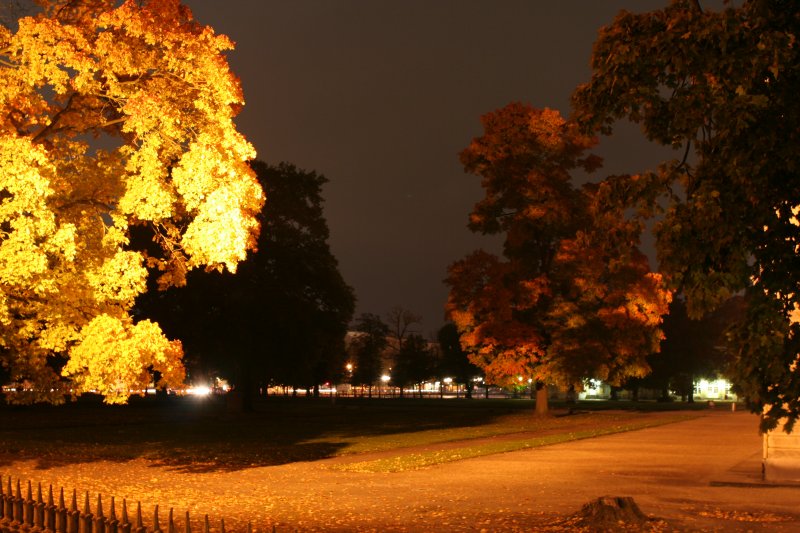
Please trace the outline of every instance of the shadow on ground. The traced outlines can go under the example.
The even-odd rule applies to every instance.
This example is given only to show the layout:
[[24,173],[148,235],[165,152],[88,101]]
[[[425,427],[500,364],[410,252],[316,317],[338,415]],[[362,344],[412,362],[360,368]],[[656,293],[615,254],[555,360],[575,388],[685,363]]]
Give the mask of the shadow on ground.
[[450,402],[410,400],[367,401],[294,398],[274,398],[258,402],[253,413],[228,412],[222,399],[173,398],[134,400],[127,406],[107,406],[92,398],[61,406],[0,407],[0,468],[20,460],[33,460],[40,469],[100,461],[123,462],[140,458],[150,460],[153,465],[186,472],[234,471],[249,468],[323,459],[346,453],[347,444],[360,436],[401,434],[415,431],[479,425],[490,422],[498,416],[509,412],[509,408],[486,404],[481,408],[469,408]]

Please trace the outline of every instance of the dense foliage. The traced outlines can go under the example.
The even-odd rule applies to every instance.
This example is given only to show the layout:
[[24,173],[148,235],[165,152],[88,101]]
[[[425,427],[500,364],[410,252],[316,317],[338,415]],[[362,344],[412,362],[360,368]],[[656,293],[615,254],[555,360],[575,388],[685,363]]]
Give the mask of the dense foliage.
[[355,334],[349,347],[353,369],[351,379],[353,385],[368,387],[371,397],[372,387],[377,383],[382,374],[383,368],[383,356],[388,344],[389,327],[379,316],[369,313],[362,313],[358,318],[354,326]]
[[438,368],[440,377],[451,377],[455,383],[464,385],[466,397],[471,399],[474,386],[474,379],[482,376],[482,370],[469,360],[468,354],[461,345],[460,336],[457,326],[453,322],[448,322],[437,331],[437,338],[440,354],[440,358]]
[[215,272],[192,272],[187,286],[147,296],[140,301],[141,312],[157,319],[167,331],[183,339],[187,354],[187,364],[200,380],[220,375],[233,381],[241,392],[248,396],[272,382],[306,388],[339,378],[345,364],[344,338],[355,307],[353,292],[343,279],[328,244],[329,231],[323,212],[322,187],[326,181],[325,176],[299,169],[290,164],[269,165],[259,160],[251,164],[269,200],[257,218],[263,229],[258,241],[258,252],[243,262],[235,275]]
[[797,220],[800,183],[800,106],[796,97],[800,88],[800,10],[795,2],[747,0],[736,7],[732,4],[719,11],[704,9],[701,1],[675,0],[666,9],[640,14],[623,12],[608,26],[602,29],[593,51],[591,82],[578,88],[574,96],[577,119],[589,130],[610,133],[615,121],[625,118],[640,124],[650,141],[680,149],[675,160],[663,163],[656,171],[618,178],[618,190],[626,192],[608,202],[638,207],[646,217],[667,206],[656,230],[660,268],[686,296],[689,314],[694,317],[712,311],[734,294],[745,293],[748,306],[747,316],[734,330],[738,389],[757,413],[766,410],[762,428],[774,427],[780,417],[788,416],[787,430],[800,415],[800,325],[793,317],[800,303],[800,227]]
[[536,109],[522,104],[512,104],[482,117],[484,133],[460,154],[466,170],[480,176],[486,194],[470,215],[470,227],[475,231],[504,234],[503,258],[479,250],[450,267],[447,282],[451,288],[446,310],[461,334],[461,341],[472,362],[484,370],[490,383],[511,384],[522,378],[545,384],[579,387],[587,376],[618,384],[649,371],[645,357],[659,348],[661,315],[666,312],[671,295],[661,287],[660,275],[649,272],[647,260],[637,246],[642,224],[626,218],[622,210],[601,210],[598,202],[609,193],[609,186],[574,186],[572,173],[577,169],[592,171],[599,165],[598,157],[583,154],[594,145],[594,139],[581,133],[575,123],[563,119],[557,111]]
[[[244,102],[238,80],[229,70],[223,53],[232,48],[231,41],[194,21],[189,10],[176,0],[127,1],[120,5],[114,0],[48,0],[36,16],[20,18],[14,28],[0,24],[0,361],[11,377],[31,392],[17,400],[63,399],[58,374],[51,369],[56,354],[66,362],[61,373],[70,378],[73,391],[97,390],[110,402],[125,402],[131,389],[143,389],[151,379],[147,368],[159,371],[163,383],[182,383],[181,344],[167,340],[155,322],[134,322],[129,313],[136,297],[145,291],[149,268],[159,270],[161,286],[183,285],[186,272],[198,267],[233,270],[255,243],[263,194],[246,161],[254,156],[254,149],[236,130],[232,119]],[[132,227],[149,227],[156,240],[157,252],[147,255],[130,244]],[[101,138],[103,150],[91,137]]]

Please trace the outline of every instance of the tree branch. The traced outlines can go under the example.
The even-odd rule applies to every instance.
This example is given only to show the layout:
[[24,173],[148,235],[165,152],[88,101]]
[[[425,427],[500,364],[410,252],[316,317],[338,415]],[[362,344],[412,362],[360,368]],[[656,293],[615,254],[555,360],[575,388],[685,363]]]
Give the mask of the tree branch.
[[114,210],[114,206],[97,200],[91,199],[85,199],[77,199],[61,204],[56,208],[62,211],[66,210],[79,205],[86,205],[97,208],[101,208],[107,212],[110,212]]
[[688,159],[689,151],[690,153],[691,144],[692,144],[690,140],[687,140],[687,142],[685,152],[681,161],[681,162],[675,170],[679,170],[685,167]]
[[127,121],[129,117],[128,116],[124,116],[110,121],[108,121],[97,126],[102,128]]
[[64,107],[54,114],[49,124],[43,127],[40,131],[33,135],[32,140],[34,142],[38,141],[42,137],[51,131],[57,123],[60,118],[71,106],[77,93],[73,91],[70,95]]

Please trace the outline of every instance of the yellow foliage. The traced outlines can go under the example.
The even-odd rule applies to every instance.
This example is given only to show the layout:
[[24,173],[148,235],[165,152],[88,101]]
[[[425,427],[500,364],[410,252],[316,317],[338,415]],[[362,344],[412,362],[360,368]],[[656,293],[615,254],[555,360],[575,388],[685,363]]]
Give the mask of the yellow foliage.
[[[257,218],[265,197],[247,162],[256,151],[236,129],[232,120],[243,103],[239,80],[230,72],[223,53],[233,47],[229,39],[194,21],[190,11],[177,0],[114,1],[48,1],[39,15],[19,19],[17,31],[0,26],[0,348],[0,362],[10,367],[13,378],[43,392],[59,385],[45,362],[55,353],[69,357],[64,371],[75,391],[98,390],[111,402],[124,401],[130,390],[141,390],[150,380],[148,369],[161,371],[164,383],[180,384],[183,374],[180,345],[166,340],[156,323],[131,321],[129,313],[136,297],[147,289],[148,266],[163,271],[162,282],[182,283],[187,269],[203,266],[233,270],[254,246],[259,229]],[[130,228],[135,225],[150,226],[161,251],[148,255],[131,247]],[[111,139],[111,148],[101,150],[86,140],[93,136]]]
[[63,370],[64,375],[70,377],[77,388],[83,391],[94,390],[103,395],[107,403],[125,403],[130,393],[141,390],[150,380],[148,368],[160,372],[165,385],[179,385],[183,380],[184,371],[180,361],[181,348],[179,341],[170,341],[165,338],[156,324],[146,320],[133,324],[128,318],[121,319],[103,314],[95,318],[81,330],[81,341],[70,349],[70,358]]

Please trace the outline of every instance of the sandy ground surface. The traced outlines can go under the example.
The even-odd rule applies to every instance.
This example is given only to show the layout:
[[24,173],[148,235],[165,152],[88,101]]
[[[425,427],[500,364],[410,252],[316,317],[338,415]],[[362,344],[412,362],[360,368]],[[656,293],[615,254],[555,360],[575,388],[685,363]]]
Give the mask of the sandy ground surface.
[[[188,510],[195,521],[207,512],[213,529],[218,529],[219,519],[224,517],[227,530],[243,530],[249,520],[255,531],[366,531],[534,531],[559,530],[563,519],[579,510],[583,504],[603,495],[632,496],[645,514],[661,520],[652,527],[666,531],[800,531],[800,487],[778,487],[760,484],[761,439],[757,432],[757,418],[747,413],[710,412],[696,419],[653,428],[515,452],[464,460],[409,472],[376,474],[344,472],[330,468],[341,458],[233,471],[192,472],[153,465],[142,458],[118,464],[101,461],[42,468],[34,461],[17,461],[5,456],[0,475],[89,491],[93,501],[98,494],[142,502],[146,525],[151,522],[152,504],[160,503],[162,524],[168,508],[173,506],[179,518]],[[192,529],[200,532],[198,521]]]

